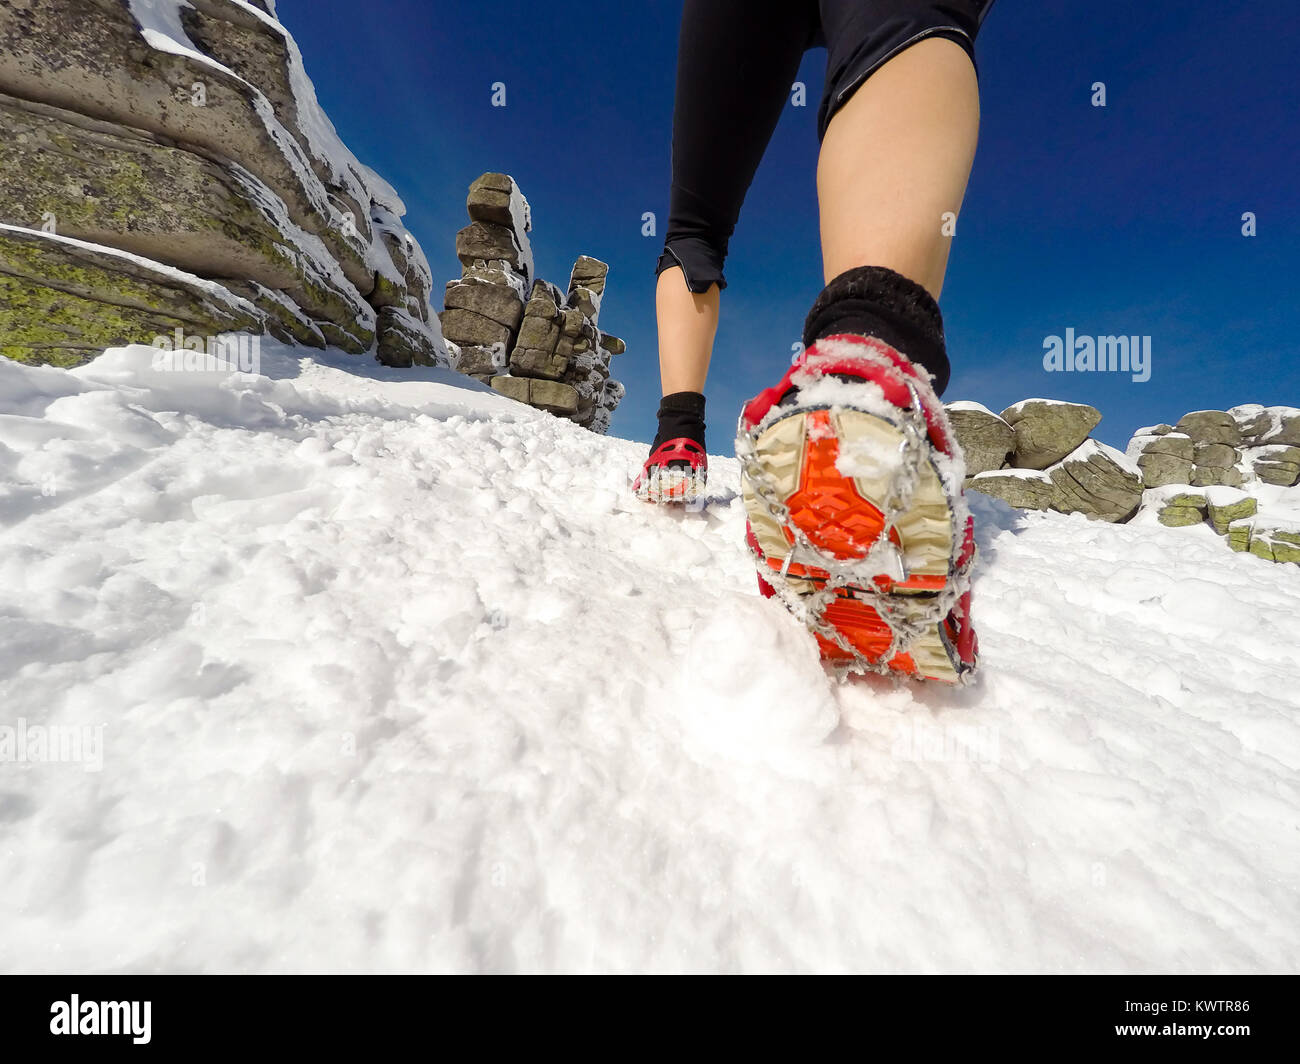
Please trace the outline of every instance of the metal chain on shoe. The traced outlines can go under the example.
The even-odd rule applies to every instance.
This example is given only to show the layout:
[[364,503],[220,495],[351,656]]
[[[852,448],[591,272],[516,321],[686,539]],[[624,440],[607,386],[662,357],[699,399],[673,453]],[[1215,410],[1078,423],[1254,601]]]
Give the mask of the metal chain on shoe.
[[[769,426],[789,416],[824,408],[832,414],[842,410],[863,410],[848,403],[822,406],[776,405],[751,431],[740,425],[735,449],[746,478],[767,515],[794,537],[781,571],[771,570],[761,553],[754,554],[756,569],[786,607],[815,633],[848,655],[848,663],[836,666],[837,673],[869,672],[892,674],[887,663],[899,654],[908,652],[919,638],[946,617],[968,586],[969,562],[953,573],[944,590],[929,596],[899,594],[881,590],[875,579],[881,575],[899,583],[908,577],[905,560],[891,538],[898,521],[909,512],[931,444],[920,396],[911,382],[907,382],[912,403],[893,424],[903,433],[887,497],[879,501],[885,524],[878,539],[861,559],[840,560],[819,550],[802,530],[790,522],[788,508],[780,498],[780,488],[758,458],[756,440]],[[849,589],[873,608],[892,634],[889,649],[876,661],[869,660],[823,617],[842,589]],[[828,573],[824,587],[811,593],[795,591],[791,581],[811,582],[803,577],[790,577],[789,570],[796,562]],[[958,514],[954,514],[953,567],[961,550],[964,527],[958,527]],[[872,353],[863,352],[888,370],[897,371]]]

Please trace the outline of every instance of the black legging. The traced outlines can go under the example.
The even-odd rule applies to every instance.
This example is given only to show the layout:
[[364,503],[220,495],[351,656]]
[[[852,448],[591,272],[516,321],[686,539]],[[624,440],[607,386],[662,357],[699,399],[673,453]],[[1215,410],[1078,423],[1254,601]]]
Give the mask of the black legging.
[[959,43],[974,58],[973,46],[980,24],[995,0],[685,0],[680,36],[673,126],[671,203],[665,245],[655,272],[681,265],[690,291],[705,292],[715,282],[724,289],[723,264],[743,201],[788,98],[802,58],[807,49],[824,45],[828,51],[826,83],[818,114],[819,141],[836,111],[872,72],[908,46],[928,37],[944,37]]

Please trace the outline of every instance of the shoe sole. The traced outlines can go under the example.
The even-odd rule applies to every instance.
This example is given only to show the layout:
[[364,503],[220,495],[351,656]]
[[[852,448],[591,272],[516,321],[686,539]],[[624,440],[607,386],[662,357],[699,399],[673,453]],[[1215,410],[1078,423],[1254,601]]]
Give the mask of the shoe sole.
[[644,502],[662,505],[689,505],[703,501],[706,493],[706,478],[697,472],[680,469],[657,467],[644,476],[636,491],[637,498]]
[[[769,488],[768,500],[786,507],[789,523],[802,532],[816,556],[791,558],[796,534],[774,518],[760,499],[747,471],[742,478],[742,495],[756,543],[774,577],[785,570],[785,584],[802,597],[823,590],[830,576],[827,563],[839,567],[865,558],[885,531],[883,505],[895,474],[886,457],[901,455],[906,436],[889,420],[854,408],[820,408],[795,411],[771,423],[754,437],[754,456]],[[867,599],[866,582],[886,595],[882,605],[906,618],[915,616],[949,581],[955,534],[954,516],[943,481],[930,456],[924,458],[909,508],[896,522],[890,538],[907,571],[894,577],[864,574],[862,582],[835,590],[835,598],[820,611],[820,619],[870,664],[912,676],[956,684],[960,681],[959,659],[943,623],[930,624],[905,652],[883,661],[892,644],[892,628]],[[824,659],[837,666],[853,666],[856,656],[812,628]]]

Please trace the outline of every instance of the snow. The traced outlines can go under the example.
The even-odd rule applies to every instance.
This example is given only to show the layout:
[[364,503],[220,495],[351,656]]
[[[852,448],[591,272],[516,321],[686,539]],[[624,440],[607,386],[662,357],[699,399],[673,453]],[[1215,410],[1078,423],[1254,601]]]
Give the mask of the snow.
[[956,412],[977,412],[1000,418],[1000,415],[995,413],[985,406],[975,401],[965,400],[959,400],[945,404],[945,408],[949,413]]
[[1028,404],[1042,404],[1052,406],[1075,407],[1086,407],[1087,404],[1072,403],[1060,400],[1040,398],[1029,398],[1016,403],[1006,409],[1004,413],[1008,414],[1021,412]]
[[512,181],[512,186],[509,204],[513,234],[520,250],[520,269],[530,286],[536,276],[533,251],[528,233],[532,227],[530,205],[520,190],[517,184]]
[[0,760],[0,895],[6,922],[0,966],[9,971],[1293,971],[1299,963],[1300,568],[1229,552],[1209,529],[1117,526],[1049,513],[1023,515],[976,493],[975,611],[985,658],[982,679],[968,690],[828,680],[808,635],[754,590],[735,460],[714,455],[709,505],[677,514],[637,504],[628,487],[645,445],[598,437],[442,370],[391,371],[338,353],[303,354],[263,339],[261,376],[156,372],[150,348],[116,349],[72,373],[0,361],[0,728],[85,728],[102,737],[101,764]]
[[1009,467],[995,470],[985,471],[974,475],[972,483],[982,477],[989,478],[1016,477],[1027,480],[1032,479],[1051,483],[1051,477],[1047,471]]
[[1218,507],[1226,507],[1240,502],[1250,496],[1247,492],[1235,487],[1224,485],[1213,485],[1197,489],[1192,487],[1185,490],[1204,496],[1208,504]]

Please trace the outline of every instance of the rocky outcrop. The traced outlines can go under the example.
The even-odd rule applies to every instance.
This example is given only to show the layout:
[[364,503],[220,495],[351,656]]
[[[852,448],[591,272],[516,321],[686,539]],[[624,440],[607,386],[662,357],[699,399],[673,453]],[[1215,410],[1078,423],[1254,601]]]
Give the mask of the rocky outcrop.
[[[1249,552],[1272,561],[1300,561],[1300,448],[1285,442],[1300,427],[1300,411],[1291,408],[1248,405],[1225,411],[1194,411],[1180,419],[1177,433],[1164,426],[1140,430],[1128,447],[1130,455],[1139,454],[1147,489],[1143,508],[1155,513],[1159,522],[1174,527],[1207,524],[1236,552]],[[1161,475],[1147,460],[1167,447],[1166,442],[1184,437],[1191,443],[1191,459],[1181,479],[1171,480]],[[1180,454],[1186,454],[1186,444],[1178,444]]]
[[1055,487],[1049,475],[1040,471],[1006,470],[980,472],[967,483],[971,489],[1001,499],[1015,508],[1041,510],[1052,509],[1057,496]]
[[[238,328],[318,347],[335,346],[357,355],[374,350],[389,364],[446,363],[446,350],[428,303],[433,277],[418,245],[400,222],[406,210],[395,192],[349,153],[318,106],[296,44],[274,15],[274,5],[217,0],[40,0],[12,0],[0,6],[0,222],[24,232],[25,272],[4,267],[0,326],[9,358],[72,366],[107,345],[152,341],[154,320],[182,320],[195,330],[235,327],[212,306],[239,305]],[[133,286],[129,297],[104,286],[103,263],[69,262],[70,240],[130,254]],[[69,270],[95,268],[72,285]],[[49,305],[54,321],[33,316]],[[149,317],[139,303],[156,303]]]
[[1006,408],[999,417],[977,403],[957,402],[946,406],[955,434],[967,460],[967,487],[1001,499],[1018,508],[1077,513],[1108,522],[1121,522],[1131,517],[1142,499],[1142,471],[1120,452],[1092,440],[1088,434],[1101,420],[1100,412],[1093,407],[1044,399],[1030,399]]
[[[1203,526],[1222,536],[1230,549],[1275,561],[1300,561],[1300,445],[1290,442],[1300,435],[1300,410],[1287,407],[1239,406],[1227,411],[1193,411],[1173,425],[1161,424],[1139,429],[1123,454],[1089,437],[1045,470],[1018,466],[1020,456],[1040,458],[1046,430],[1021,429],[1028,423],[1073,427],[1052,430],[1059,443],[1086,423],[1097,424],[1090,406],[1053,412],[1050,400],[1028,400],[1005,410],[1018,442],[1001,468],[981,470],[966,480],[966,488],[999,498],[1017,508],[1076,513],[1112,523],[1144,518],[1172,528]],[[977,455],[975,467],[992,459],[1005,438],[997,433],[996,416],[974,403],[960,402],[948,406],[958,441]],[[1023,430],[1028,445],[1019,445]]]
[[1196,411],[1184,415],[1175,426],[1174,430],[1202,443],[1214,443],[1231,446],[1235,446],[1241,442],[1241,431],[1232,415],[1224,411]]
[[1101,413],[1095,407],[1052,400],[1030,399],[1016,404],[1001,412],[1001,418],[1014,429],[1015,438],[1011,465],[1018,468],[1043,470],[1059,462],[1083,443],[1101,420]]
[[1016,444],[1015,432],[1007,422],[980,404],[972,402],[954,402],[946,407],[950,423],[965,455],[967,474],[971,476],[1002,469]]
[[1082,513],[1086,516],[1109,522],[1123,522],[1134,514],[1142,500],[1143,488],[1141,473],[1123,454],[1095,440],[1089,439],[1048,470],[1057,493],[1051,508],[1064,513]]
[[601,331],[597,324],[608,273],[608,265],[587,255],[576,260],[566,290],[535,276],[529,235],[532,229],[531,209],[510,175],[485,172],[470,185],[466,204],[470,222],[457,236],[456,248],[464,273],[447,284],[440,321],[454,367],[504,394],[603,433],[624,393],[622,385],[610,378],[610,360],[626,350],[622,340]]
[[259,331],[264,319],[255,306],[218,285],[106,248],[0,225],[0,355],[19,361],[73,367],[83,364],[100,351],[129,339],[172,335],[178,327],[185,333],[211,335],[237,331]]
[[1300,483],[1300,447],[1281,445],[1266,445],[1245,449],[1244,455],[1255,475],[1261,482],[1276,486],[1289,487]]
[[1208,493],[1206,497],[1208,517],[1213,528],[1219,535],[1226,535],[1231,524],[1242,519],[1254,516],[1257,512],[1258,505],[1257,500],[1240,491],[1226,487],[1220,491]]

